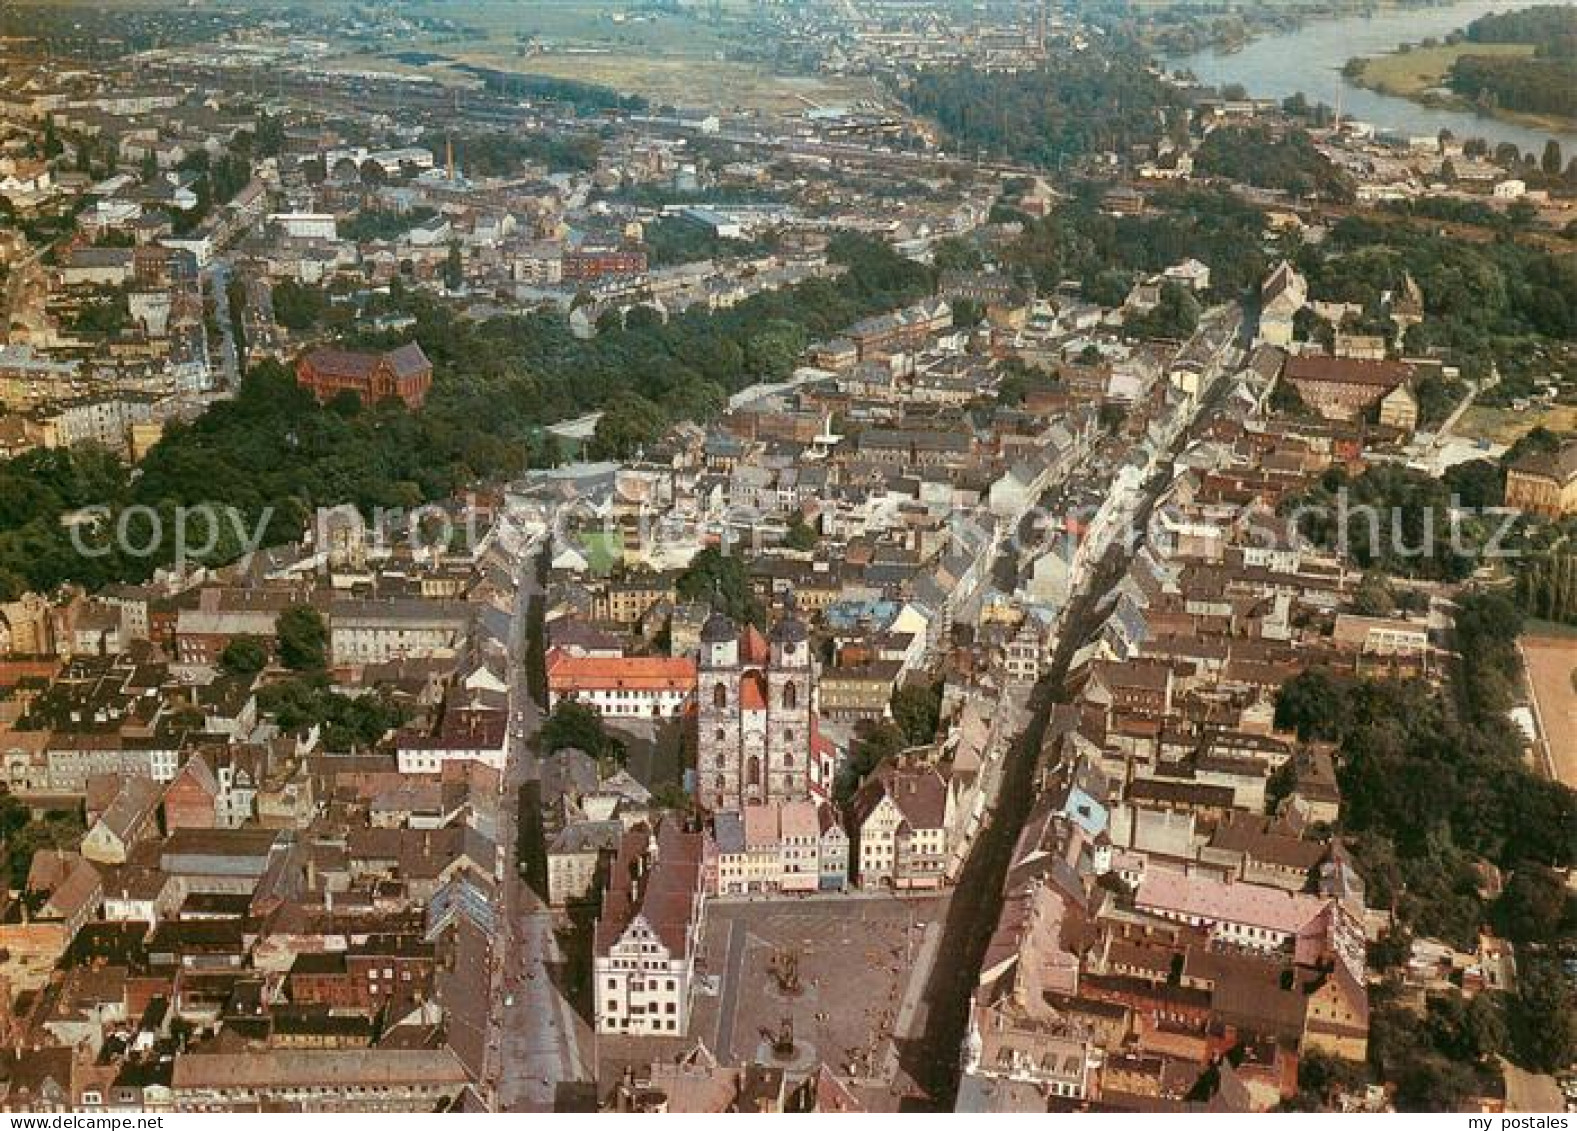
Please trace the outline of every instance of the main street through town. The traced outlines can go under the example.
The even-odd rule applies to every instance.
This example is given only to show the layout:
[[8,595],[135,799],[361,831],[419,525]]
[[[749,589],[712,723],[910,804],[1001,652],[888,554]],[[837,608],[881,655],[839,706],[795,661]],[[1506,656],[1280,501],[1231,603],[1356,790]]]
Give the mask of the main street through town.
[[539,776],[539,764],[529,745],[541,724],[541,713],[525,682],[526,621],[531,601],[540,594],[534,566],[535,542],[520,553],[510,674],[510,734],[503,788],[503,818],[500,837],[510,858],[501,887],[500,923],[494,948],[493,991],[488,1056],[489,1099],[495,1111],[551,1112],[566,1086],[592,1079],[589,1055],[592,1043],[586,1022],[577,1015],[554,979],[564,960],[553,929],[553,917],[540,896],[521,877],[515,861],[521,786]]
[[[1172,461],[1191,443],[1194,427],[1221,398],[1242,326],[1241,310],[1230,305],[1212,309],[1201,320],[1201,333],[1215,336],[1204,378],[1205,392],[1171,449],[1162,455],[1138,500],[1123,536],[1117,537],[1102,558],[1089,564],[1088,576],[1076,579],[1075,593],[1060,626],[1050,667],[1035,688],[1032,719],[1006,761],[997,804],[980,833],[956,882],[925,991],[928,1006],[922,1031],[902,1046],[901,1055],[905,1071],[927,1091],[930,1103],[943,1110],[952,1111],[973,996],[987,949],[1002,910],[1005,883],[1014,847],[1033,807],[1035,774],[1053,705],[1066,699],[1064,686],[1074,655],[1100,629],[1109,592],[1120,582],[1139,546],[1128,534],[1146,528],[1154,507],[1172,481]],[[1010,558],[1016,551],[1011,539],[1001,552]],[[1009,571],[1017,571],[1017,562],[999,563]]]

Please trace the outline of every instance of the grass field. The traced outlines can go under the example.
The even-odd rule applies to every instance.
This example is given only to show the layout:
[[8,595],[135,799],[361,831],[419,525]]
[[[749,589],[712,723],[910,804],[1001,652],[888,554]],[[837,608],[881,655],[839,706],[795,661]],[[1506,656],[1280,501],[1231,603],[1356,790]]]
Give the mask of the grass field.
[[1473,439],[1487,439],[1494,443],[1509,445],[1524,434],[1541,425],[1556,433],[1577,433],[1577,405],[1556,405],[1546,408],[1531,408],[1520,413],[1509,409],[1474,405],[1469,408],[1453,431],[1458,435]]
[[1406,52],[1396,52],[1367,59],[1358,83],[1383,94],[1414,98],[1444,86],[1447,75],[1456,61],[1464,55],[1526,56],[1532,54],[1534,47],[1530,44],[1462,44],[1416,47]]
[[[511,72],[585,81],[644,96],[657,105],[796,113],[814,105],[836,105],[880,96],[870,83],[777,74],[750,63],[725,57],[746,31],[735,17],[749,10],[740,0],[724,0],[721,21],[715,23],[703,14],[637,11],[628,3],[579,0],[469,0],[463,4],[408,0],[399,10],[413,17],[449,21],[466,29],[464,34],[406,46],[445,56],[455,62]],[[434,80],[465,82],[467,78],[440,65],[421,69]],[[357,56],[341,65],[367,66],[366,56]],[[379,62],[380,69],[400,69],[397,63]]]
[[[1536,48],[1530,44],[1463,44],[1415,47],[1405,53],[1397,52],[1368,58],[1361,73],[1352,81],[1381,94],[1406,98],[1426,105],[1467,110],[1473,108],[1469,101],[1449,90],[1445,81],[1453,64],[1464,55],[1490,55],[1512,57],[1530,56]],[[1560,117],[1496,109],[1492,116],[1537,129],[1565,130],[1571,126],[1571,121]]]
[[[753,0],[720,0],[718,21],[711,18],[711,4],[680,12],[644,10],[631,0],[386,0],[385,13],[460,27],[460,33],[418,34],[395,46],[350,49],[324,62],[330,69],[422,75],[444,85],[473,86],[476,78],[439,63],[421,67],[394,58],[401,51],[424,51],[460,63],[519,73],[580,80],[647,97],[655,104],[696,108],[797,113],[813,106],[829,106],[882,98],[871,82],[779,74],[727,55],[748,41]],[[146,10],[170,8],[169,0],[93,0],[97,7]],[[342,14],[359,0],[313,0],[313,7],[328,14]],[[263,12],[286,5],[287,0],[242,0],[242,4]],[[90,0],[56,0],[63,5],[86,5]]]

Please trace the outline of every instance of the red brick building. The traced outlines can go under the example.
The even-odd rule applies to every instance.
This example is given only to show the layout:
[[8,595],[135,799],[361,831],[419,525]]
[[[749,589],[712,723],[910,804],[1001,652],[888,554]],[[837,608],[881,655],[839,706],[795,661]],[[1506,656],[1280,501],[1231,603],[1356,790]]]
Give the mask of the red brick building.
[[167,830],[173,832],[178,829],[212,829],[217,827],[217,801],[220,787],[210,767],[201,755],[192,755],[166,789],[163,800]]
[[1400,361],[1379,361],[1310,355],[1289,357],[1281,378],[1294,388],[1304,402],[1329,420],[1354,420],[1364,415],[1412,377],[1412,367]]
[[297,362],[297,383],[311,390],[320,402],[326,402],[342,392],[352,392],[367,404],[396,396],[412,409],[421,407],[431,386],[433,367],[417,343],[411,342],[381,354],[324,348],[312,349]]
[[578,250],[564,252],[561,263],[562,278],[567,282],[590,282],[606,277],[615,277],[644,274],[648,265],[646,252],[639,250],[610,248],[606,249],[583,248]]
[[413,937],[374,935],[348,952],[304,953],[297,956],[287,979],[290,1000],[296,1005],[322,1005],[338,1009],[375,1009],[391,1001],[402,1007],[430,996],[435,963],[432,948]]

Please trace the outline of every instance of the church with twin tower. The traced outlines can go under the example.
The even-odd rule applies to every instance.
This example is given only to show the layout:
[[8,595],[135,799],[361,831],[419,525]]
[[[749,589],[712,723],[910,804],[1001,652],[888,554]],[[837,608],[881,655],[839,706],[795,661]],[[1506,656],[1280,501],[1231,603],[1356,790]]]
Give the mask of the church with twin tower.
[[702,626],[698,672],[697,801],[714,812],[767,802],[804,800],[811,796],[815,745],[815,664],[808,631],[791,602],[766,639],[751,625],[742,630],[724,614],[715,611]]

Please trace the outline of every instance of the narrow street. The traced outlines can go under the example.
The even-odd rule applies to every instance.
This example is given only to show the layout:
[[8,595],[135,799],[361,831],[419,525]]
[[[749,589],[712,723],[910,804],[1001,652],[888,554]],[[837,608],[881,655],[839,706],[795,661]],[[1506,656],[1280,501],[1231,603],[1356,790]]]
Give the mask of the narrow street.
[[215,306],[215,319],[220,331],[219,356],[221,375],[218,387],[221,391],[232,394],[240,389],[241,377],[239,345],[236,341],[229,303],[228,286],[232,270],[229,261],[217,258],[203,274],[203,284],[211,293]]
[[[932,1110],[952,1111],[959,1080],[960,1056],[979,972],[1002,909],[1005,883],[1014,848],[1035,801],[1033,786],[1041,747],[1054,705],[1066,701],[1065,684],[1072,658],[1102,624],[1101,603],[1124,574],[1138,545],[1137,539],[1118,538],[1084,584],[1080,586],[1067,610],[1049,669],[1034,689],[1031,720],[1006,759],[997,807],[982,828],[956,882],[926,994],[929,1006],[923,1031],[900,1050],[904,1068],[927,1092]],[[1228,383],[1217,378],[1157,470],[1147,482],[1128,529],[1143,531],[1160,496],[1171,482],[1170,461],[1191,441],[1193,426],[1217,401]],[[1227,350],[1216,356],[1214,377],[1219,378]]]
[[500,836],[510,858],[502,886],[503,899],[500,932],[494,951],[492,1029],[489,1040],[488,1071],[493,1109],[503,1111],[553,1112],[563,1085],[589,1080],[590,1031],[554,982],[554,972],[564,961],[554,933],[552,914],[520,876],[514,862],[518,817],[516,808],[521,786],[539,776],[539,767],[529,745],[541,724],[541,714],[525,683],[525,627],[530,601],[539,594],[532,553],[523,553],[516,599],[510,678],[510,747],[503,784],[504,818]]
[[1050,671],[1035,688],[1032,719],[1006,761],[998,806],[980,833],[955,886],[945,922],[944,933],[925,996],[929,1004],[925,1026],[918,1039],[900,1051],[905,1069],[928,1093],[936,1109],[951,1111],[958,1082],[959,1054],[967,1031],[969,1011],[981,964],[1001,910],[1004,884],[1014,846],[1035,800],[1033,785],[1039,750],[1054,705],[1059,700],[1072,655],[1099,623],[1095,613],[1106,592],[1121,576],[1128,563],[1122,547],[1115,546],[1090,584],[1083,587],[1068,612]]

